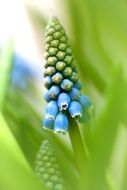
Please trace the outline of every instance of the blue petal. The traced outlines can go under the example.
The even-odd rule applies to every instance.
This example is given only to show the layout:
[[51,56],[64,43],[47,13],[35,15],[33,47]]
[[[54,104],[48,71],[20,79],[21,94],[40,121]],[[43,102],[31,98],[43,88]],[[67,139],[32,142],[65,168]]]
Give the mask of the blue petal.
[[68,120],[66,115],[62,113],[59,113],[56,117],[55,121],[54,122],[54,130],[57,132],[61,132],[66,133],[68,129]]
[[53,86],[49,89],[49,97],[52,99],[56,99],[60,92],[60,87],[55,85]]
[[57,102],[52,100],[53,101],[51,101],[46,105],[45,112],[46,116],[54,119],[56,117],[58,110]]
[[73,87],[71,91],[70,90],[69,94],[72,100],[78,100],[80,97],[80,91],[77,89]]
[[75,83],[74,87],[78,89],[79,90],[83,89],[82,88],[82,86],[80,82],[79,81]]
[[49,89],[51,87],[52,83],[52,78],[50,76],[46,76],[44,79],[44,83],[45,87]]
[[61,93],[58,98],[57,104],[58,102],[58,108],[59,106],[60,110],[66,110],[68,107],[70,103],[70,96],[66,93]]
[[45,100],[45,101],[49,102],[51,99],[49,96],[49,91],[47,90],[45,90],[43,96]]
[[43,120],[43,127],[48,129],[52,129],[53,127],[54,122],[53,118],[46,116]]
[[69,109],[70,114],[74,119],[75,117],[78,118],[76,117],[81,118],[82,117],[83,111],[82,107],[80,103],[76,101],[72,101],[70,104]]
[[91,102],[88,96],[82,95],[81,94],[79,101],[83,107],[87,108],[91,106]]

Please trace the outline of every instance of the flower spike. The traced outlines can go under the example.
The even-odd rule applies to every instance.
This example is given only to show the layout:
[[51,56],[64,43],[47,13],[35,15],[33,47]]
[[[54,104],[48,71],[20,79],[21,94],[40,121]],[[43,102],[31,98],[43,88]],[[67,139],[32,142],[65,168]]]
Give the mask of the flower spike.
[[88,97],[81,94],[82,85],[79,81],[79,78],[77,66],[66,34],[64,29],[57,18],[52,18],[49,22],[47,26],[45,35],[46,39],[45,51],[45,62],[44,69],[45,67],[44,78],[44,85],[47,90],[44,94],[44,99],[48,102],[45,110],[45,114],[43,124],[44,128],[52,129],[57,132],[66,133],[68,129],[69,123],[69,117],[71,117],[77,121],[82,122],[84,117],[84,111],[88,110],[91,104],[91,102]]

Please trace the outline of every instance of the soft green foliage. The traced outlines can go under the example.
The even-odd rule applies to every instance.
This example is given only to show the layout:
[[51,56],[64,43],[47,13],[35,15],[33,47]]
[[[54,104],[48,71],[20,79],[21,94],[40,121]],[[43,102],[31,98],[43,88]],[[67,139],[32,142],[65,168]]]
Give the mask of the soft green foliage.
[[0,72],[1,70],[0,75],[0,109],[1,109],[3,101],[4,101],[4,92],[5,94],[7,84],[9,80],[9,76],[8,74],[10,71],[11,67],[11,63],[13,52],[12,41],[10,40],[5,46],[2,50],[2,52],[0,52],[1,53],[0,56]]
[[[84,85],[85,92],[89,94],[93,103],[93,107],[91,111],[92,119],[86,124],[82,124],[79,128],[71,121],[71,127],[68,135],[65,136],[56,134],[54,132],[41,129],[41,113],[29,100],[31,96],[32,98],[44,107],[39,97],[37,88],[32,83],[27,92],[22,92],[16,87],[9,88],[8,81],[11,74],[10,70],[12,61],[13,48],[11,41],[7,44],[6,48],[2,50],[0,58],[0,149],[0,190],[23,190],[28,189],[35,190],[48,190],[49,188],[45,186],[45,181],[39,182],[34,171],[35,167],[35,161],[42,142],[48,140],[58,163],[61,174],[65,184],[65,189],[70,190],[126,190],[127,188],[127,117],[127,82],[126,78],[127,72],[127,21],[127,6],[126,1],[115,0],[117,1],[109,0],[106,1],[82,0],[77,1],[71,0],[64,1],[67,8],[66,12],[68,25],[62,23],[65,27],[69,26],[68,31],[78,66],[82,82],[87,85]],[[40,12],[31,8],[35,20],[40,24],[38,28],[41,26],[41,31],[45,26],[47,18],[42,16]],[[52,43],[53,47],[57,46],[57,40]],[[65,65],[57,65],[59,69]],[[53,65],[55,60],[49,60]]]

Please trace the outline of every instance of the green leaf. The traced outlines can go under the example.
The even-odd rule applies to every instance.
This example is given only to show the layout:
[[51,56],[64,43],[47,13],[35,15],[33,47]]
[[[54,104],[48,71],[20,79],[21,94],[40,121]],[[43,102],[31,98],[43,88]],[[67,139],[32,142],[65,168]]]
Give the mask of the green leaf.
[[[3,114],[8,124],[18,143],[29,163],[32,167],[33,169],[35,166],[35,161],[36,155],[42,140],[43,140],[43,138],[39,129],[41,129],[40,126],[41,122],[41,118],[36,109],[30,104],[26,98],[23,93],[19,92],[17,89],[13,88],[11,93],[10,91],[9,91],[4,102],[3,109]],[[19,100],[20,98],[20,102]]]
[[[99,117],[96,123],[95,122],[96,127],[93,140],[93,149],[92,149],[90,158],[87,170],[86,183],[87,188],[85,189],[92,189],[96,190],[101,189],[105,190],[104,189],[108,188],[106,180],[106,171],[108,168],[109,163],[112,155],[112,152],[115,141],[116,136],[120,121],[122,120],[125,102],[125,82],[123,78],[123,73],[121,67],[117,67],[117,68],[113,74],[113,77],[111,86],[109,89],[107,98],[103,112],[102,109]],[[92,179],[92,184],[91,182]]]
[[0,109],[2,108],[3,100],[4,102],[4,97],[7,87],[10,74],[11,65],[12,61],[13,51],[13,45],[11,40],[9,40],[5,47],[2,50],[0,58]]
[[125,162],[124,171],[123,175],[122,186],[121,190],[126,190],[127,188],[127,153],[126,155]]
[[2,187],[2,189],[11,190],[29,190],[27,189],[36,190],[42,190],[46,189],[43,185],[39,184],[39,183],[33,173],[23,154],[8,127],[2,115],[0,113],[0,125],[1,129],[0,138],[0,154],[1,152],[0,161],[0,171],[1,169],[0,176],[0,187]]

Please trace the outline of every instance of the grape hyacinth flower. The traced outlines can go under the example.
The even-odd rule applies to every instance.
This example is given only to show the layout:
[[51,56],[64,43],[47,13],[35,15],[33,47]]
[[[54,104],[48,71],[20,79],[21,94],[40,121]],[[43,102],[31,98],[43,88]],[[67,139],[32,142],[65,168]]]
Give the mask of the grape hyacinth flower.
[[55,190],[59,189],[60,190],[64,190],[65,184],[60,168],[58,161],[56,157],[56,154],[54,149],[52,145],[49,140],[44,140],[41,145],[36,157],[35,168],[35,172],[40,182],[45,183],[46,187],[51,190]]
[[57,132],[67,133],[68,129],[69,121],[69,117],[71,117],[77,121],[82,122],[85,114],[84,110],[88,110],[91,105],[91,101],[88,97],[81,94],[82,85],[80,84],[79,79],[78,71],[76,63],[72,54],[72,52],[67,36],[63,27],[60,23],[57,18],[52,18],[49,22],[46,28],[46,34],[45,32],[46,39],[45,66],[44,64],[45,69],[44,76],[44,85],[47,90],[44,95],[44,99],[48,102],[46,107],[45,112],[43,123],[43,127],[48,129],[52,129]]

